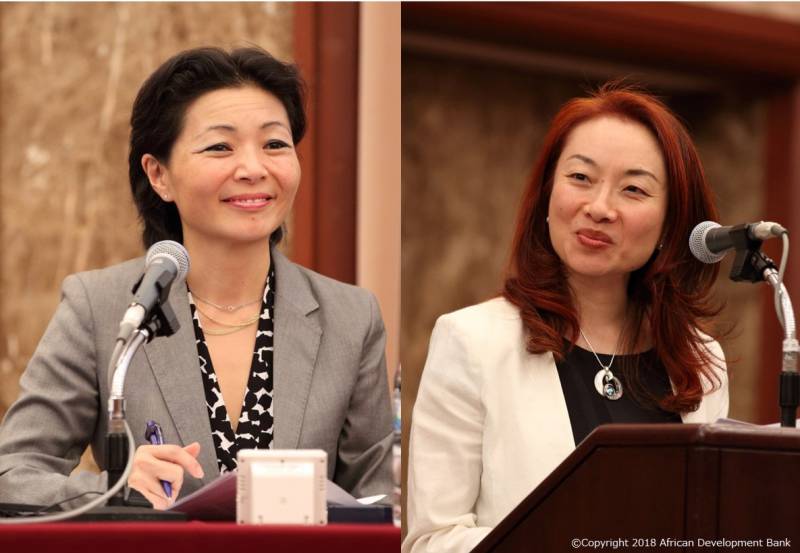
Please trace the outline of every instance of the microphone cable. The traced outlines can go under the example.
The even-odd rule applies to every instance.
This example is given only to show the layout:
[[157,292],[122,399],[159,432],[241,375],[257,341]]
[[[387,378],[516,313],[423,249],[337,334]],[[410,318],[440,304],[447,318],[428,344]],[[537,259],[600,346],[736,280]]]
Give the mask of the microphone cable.
[[107,491],[100,496],[81,506],[60,513],[48,514],[37,516],[18,517],[8,518],[0,518],[0,524],[23,524],[56,522],[71,519],[89,511],[94,508],[102,505],[112,497],[126,484],[133,467],[133,460],[135,449],[135,441],[127,421],[123,421],[129,444],[128,458],[125,470],[119,480]]

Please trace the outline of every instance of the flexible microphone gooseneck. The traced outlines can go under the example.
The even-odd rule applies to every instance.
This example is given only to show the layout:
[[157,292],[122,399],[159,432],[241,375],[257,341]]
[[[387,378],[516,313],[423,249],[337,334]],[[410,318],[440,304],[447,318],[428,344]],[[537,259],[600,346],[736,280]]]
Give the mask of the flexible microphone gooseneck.
[[[800,373],[798,369],[798,357],[800,353],[800,343],[797,339],[797,331],[793,307],[783,280],[788,260],[789,242],[788,231],[779,224],[771,222],[760,222],[724,227],[713,221],[704,221],[694,228],[689,239],[689,247],[695,258],[704,263],[718,263],[731,248],[737,253],[731,269],[730,277],[732,281],[766,282],[773,288],[776,314],[784,331],[782,346],[782,368],[779,380],[779,396],[780,424],[784,427],[796,427],[797,407],[800,403]],[[783,243],[783,252],[779,268],[760,250],[763,240],[780,236]]]
[[[172,283],[185,279],[190,266],[188,253],[182,245],[173,241],[162,241],[153,245],[147,252],[144,273],[134,288],[134,298],[120,324],[120,330],[108,367],[110,390],[108,405],[109,420],[106,441],[106,467],[108,475],[108,490],[85,505],[60,513],[41,516],[17,517],[6,520],[0,519],[0,524],[40,523],[67,520],[88,513],[93,520],[174,520],[187,518],[182,513],[156,512],[152,510],[126,506],[123,491],[132,467],[133,455],[136,445],[130,428],[125,419],[124,381],[128,366],[139,347],[154,336],[167,336],[177,331],[179,324],[167,302]],[[107,507],[99,507],[107,501]]]

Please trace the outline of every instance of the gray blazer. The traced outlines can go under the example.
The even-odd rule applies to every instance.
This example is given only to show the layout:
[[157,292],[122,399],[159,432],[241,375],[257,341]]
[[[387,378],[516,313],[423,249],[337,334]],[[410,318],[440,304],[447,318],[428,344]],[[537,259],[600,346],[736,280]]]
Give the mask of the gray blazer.
[[[374,295],[299,267],[273,248],[272,259],[276,274],[274,364],[274,449],[319,448],[328,453],[328,477],[356,496],[390,493],[392,424],[385,364],[385,330]],[[120,320],[130,300],[130,290],[144,268],[143,257],[104,269],[70,275],[63,282],[61,302],[20,381],[21,393],[0,427],[0,502],[44,504],[107,487],[106,472],[99,475],[85,472],[70,476],[87,445],[91,444],[96,463],[104,468],[108,389],[108,364]],[[128,422],[138,444],[144,444],[145,421],[152,419],[162,424],[166,442],[187,445],[197,440],[201,445],[199,460],[206,476],[200,481],[186,474],[181,497],[214,480],[219,474],[204,393],[185,282],[172,288],[169,300],[180,322],[180,330],[169,338],[156,338],[136,354],[127,374],[125,390]]]

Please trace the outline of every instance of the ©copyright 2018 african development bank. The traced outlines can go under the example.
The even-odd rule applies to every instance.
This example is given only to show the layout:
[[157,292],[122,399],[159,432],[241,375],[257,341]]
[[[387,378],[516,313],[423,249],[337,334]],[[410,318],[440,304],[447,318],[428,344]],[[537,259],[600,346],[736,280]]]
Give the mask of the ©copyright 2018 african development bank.
[[587,548],[592,549],[600,549],[651,548],[655,549],[680,547],[697,548],[743,549],[762,548],[786,548],[791,547],[791,540],[787,538],[777,539],[771,538],[749,539],[729,539],[725,538],[715,539],[695,538],[687,539],[665,538],[627,538],[605,539],[575,538],[570,541],[573,549]]

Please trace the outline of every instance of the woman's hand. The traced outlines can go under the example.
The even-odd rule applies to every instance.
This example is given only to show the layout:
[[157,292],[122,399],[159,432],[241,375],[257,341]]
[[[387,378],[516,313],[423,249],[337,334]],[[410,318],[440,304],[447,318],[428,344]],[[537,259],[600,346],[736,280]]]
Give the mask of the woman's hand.
[[[134,455],[132,471],[128,480],[128,485],[143,494],[156,510],[164,510],[172,504],[178,496],[184,479],[184,470],[196,478],[203,478],[203,470],[196,458],[200,450],[200,444],[196,442],[184,447],[174,445],[147,445],[139,446]],[[171,483],[172,491],[171,497],[167,498],[161,483],[161,479]]]

